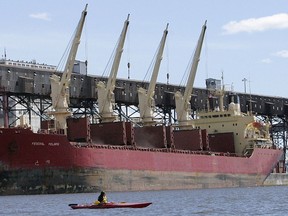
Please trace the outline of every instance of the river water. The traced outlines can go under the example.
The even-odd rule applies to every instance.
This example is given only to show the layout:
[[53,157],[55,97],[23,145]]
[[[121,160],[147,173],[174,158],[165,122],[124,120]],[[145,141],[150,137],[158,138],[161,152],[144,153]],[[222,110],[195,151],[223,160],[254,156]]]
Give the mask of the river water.
[[286,197],[288,196],[288,187],[284,186],[272,187],[231,188],[219,189],[180,190],[170,191],[124,192],[107,192],[108,201],[121,202],[121,201],[132,202],[152,202],[153,204],[145,208],[139,209],[131,209],[127,208],[121,209],[83,209],[73,210],[67,205],[71,203],[91,203],[98,197],[98,193],[78,194],[39,195],[15,196],[0,196],[0,215],[43,216],[56,216],[75,215],[79,216],[100,215],[122,216],[127,215],[132,216],[167,215],[171,216],[200,215],[218,216],[219,215],[239,215],[243,216],[248,215],[273,215],[278,216],[288,215],[288,206]]

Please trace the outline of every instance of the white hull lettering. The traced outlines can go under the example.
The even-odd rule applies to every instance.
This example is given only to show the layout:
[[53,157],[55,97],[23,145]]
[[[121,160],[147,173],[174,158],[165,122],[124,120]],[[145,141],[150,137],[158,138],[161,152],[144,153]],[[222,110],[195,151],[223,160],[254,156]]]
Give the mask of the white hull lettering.
[[46,145],[42,142],[32,142],[32,145],[37,146],[43,146]]
[[60,146],[60,144],[58,143],[48,143],[49,146]]

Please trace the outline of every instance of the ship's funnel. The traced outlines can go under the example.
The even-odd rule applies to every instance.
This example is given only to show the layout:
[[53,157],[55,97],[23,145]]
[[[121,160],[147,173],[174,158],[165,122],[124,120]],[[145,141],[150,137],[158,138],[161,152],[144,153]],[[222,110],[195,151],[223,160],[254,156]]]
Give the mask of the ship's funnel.
[[238,95],[236,94],[231,94],[229,95],[228,96],[228,100],[229,104],[233,102],[233,103],[238,104],[240,104],[240,100]]
[[239,114],[241,113],[240,102],[239,96],[235,94],[231,94],[229,95],[228,96],[229,108],[227,108],[231,111],[233,111],[236,113],[234,114]]

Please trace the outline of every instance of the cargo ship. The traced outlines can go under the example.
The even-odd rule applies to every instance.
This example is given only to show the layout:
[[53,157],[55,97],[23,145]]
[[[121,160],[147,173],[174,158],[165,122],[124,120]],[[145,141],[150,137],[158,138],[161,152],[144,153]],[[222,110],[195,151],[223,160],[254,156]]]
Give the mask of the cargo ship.
[[49,114],[54,118],[41,122],[41,129],[34,133],[28,126],[6,127],[0,128],[0,195],[27,194],[74,193],[106,191],[135,191],[235,187],[261,186],[267,177],[271,173],[283,154],[283,150],[276,147],[270,139],[269,124],[256,120],[252,113],[241,113],[240,109],[239,100],[236,94],[229,95],[229,106],[224,110],[223,99],[225,91],[224,87],[218,88],[214,86],[214,80],[207,80],[207,107],[192,119],[190,101],[196,72],[207,22],[203,26],[191,64],[189,78],[184,92],[175,92],[175,102],[177,118],[174,124],[160,124],[153,113],[154,105],[154,90],[166,39],[168,32],[168,23],[161,39],[148,89],[138,88],[140,122],[124,121],[119,121],[113,112],[113,93],[118,68],[129,22],[129,14],[125,23],[118,42],[110,75],[107,82],[97,82],[98,106],[101,121],[93,124],[88,117],[77,118],[69,112],[69,85],[71,77],[71,69],[74,63],[87,10],[87,4],[78,24],[68,59],[64,71],[60,76],[56,73],[51,76],[51,97],[53,109]]

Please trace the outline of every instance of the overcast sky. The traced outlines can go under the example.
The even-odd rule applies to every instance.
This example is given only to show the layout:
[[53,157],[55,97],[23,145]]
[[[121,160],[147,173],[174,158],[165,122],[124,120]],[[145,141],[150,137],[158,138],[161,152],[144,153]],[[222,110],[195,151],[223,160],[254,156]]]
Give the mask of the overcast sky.
[[1,10],[0,53],[3,58],[5,49],[7,59],[30,61],[34,58],[37,62],[54,65],[58,64],[68,44],[78,22],[86,3],[88,3],[88,13],[77,56],[79,60],[88,61],[88,74],[97,75],[102,75],[116,44],[126,18],[130,13],[130,25],[118,74],[118,78],[128,78],[127,62],[131,65],[130,78],[143,81],[154,56],[167,23],[169,24],[167,41],[157,82],[167,83],[167,73],[169,73],[169,83],[177,85],[184,84],[182,80],[190,59],[193,54],[203,24],[207,19],[207,29],[197,73],[195,80],[194,87],[205,87],[205,78],[212,78],[220,79],[223,73],[226,88],[239,92],[244,92],[244,84],[243,79],[247,78],[246,87],[248,93],[284,97],[288,98],[288,11],[288,0],[173,0],[74,0],[0,0]]

